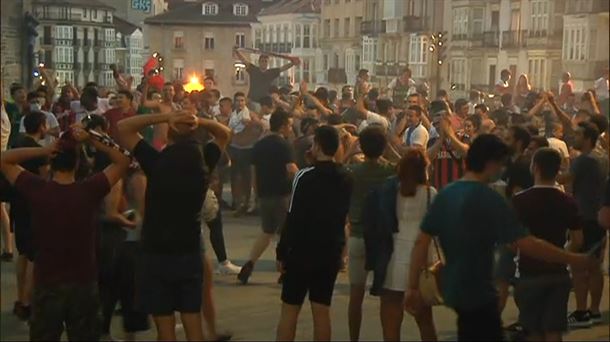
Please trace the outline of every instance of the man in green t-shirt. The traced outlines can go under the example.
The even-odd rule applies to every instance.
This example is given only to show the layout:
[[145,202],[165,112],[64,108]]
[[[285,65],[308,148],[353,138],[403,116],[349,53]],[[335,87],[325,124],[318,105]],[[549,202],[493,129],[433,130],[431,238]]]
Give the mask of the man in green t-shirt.
[[588,262],[588,256],[565,251],[530,235],[502,197],[487,185],[498,178],[508,156],[508,148],[498,137],[491,135],[481,135],[471,145],[466,158],[467,171],[463,179],[448,186],[437,195],[421,226],[421,231],[415,243],[411,258],[411,263],[405,309],[411,312],[417,312],[422,306],[419,284],[420,271],[426,266],[429,245],[433,237],[438,237],[446,260],[441,277],[441,289],[445,304],[455,310],[458,316],[458,340],[503,340],[502,325],[498,303],[498,297],[493,278],[494,249],[497,245],[510,244],[519,249],[521,254],[544,261],[563,264],[582,265]]
[[365,199],[369,192],[377,187],[382,185],[385,180],[396,173],[394,167],[380,159],[387,144],[385,130],[379,126],[371,126],[364,129],[360,135],[360,146],[366,160],[362,163],[350,165],[348,168],[353,178],[353,186],[348,217],[350,225],[350,236],[348,241],[350,294],[348,322],[349,320],[350,338],[353,342],[359,338],[362,315],[362,305],[365,292],[366,282],[368,272],[365,269],[365,245],[363,235],[364,228],[361,219]]

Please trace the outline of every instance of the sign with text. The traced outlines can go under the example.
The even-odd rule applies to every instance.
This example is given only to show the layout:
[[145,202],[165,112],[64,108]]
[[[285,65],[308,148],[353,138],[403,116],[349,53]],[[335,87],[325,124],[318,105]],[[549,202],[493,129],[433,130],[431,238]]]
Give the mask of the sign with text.
[[131,1],[132,5],[132,9],[142,11],[146,13],[150,13],[152,9],[152,0],[133,0]]

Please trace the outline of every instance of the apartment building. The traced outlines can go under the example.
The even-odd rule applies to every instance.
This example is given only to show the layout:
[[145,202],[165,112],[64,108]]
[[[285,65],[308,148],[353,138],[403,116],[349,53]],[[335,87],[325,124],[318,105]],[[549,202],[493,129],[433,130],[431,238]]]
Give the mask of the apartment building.
[[428,50],[430,35],[443,29],[442,23],[444,4],[442,0],[365,0],[365,17],[361,27],[362,41],[362,66],[370,71],[379,86],[385,86],[400,73],[400,69],[407,66],[413,71],[413,78],[423,81],[433,77],[436,71],[432,55]]
[[512,85],[521,73],[527,74],[534,89],[544,89],[557,90],[562,72],[569,71],[574,75],[577,90],[583,90],[591,86],[592,80],[596,78],[604,64],[608,66],[608,0],[492,0],[488,1],[472,0],[445,0],[445,10],[452,20],[445,21],[445,30],[449,32],[449,59],[443,71],[443,88],[453,90],[453,97],[465,97],[471,88],[491,92],[503,69],[509,69],[513,75]]
[[[283,0],[262,10],[257,17],[259,22],[252,25],[252,39],[255,48],[265,51],[296,56],[302,60],[301,65],[290,69],[281,75],[278,84],[282,85],[303,80],[314,84],[318,82],[316,72],[320,67],[322,55],[318,40],[318,33],[320,29],[320,0]],[[272,58],[270,67],[278,67],[288,62],[278,58]]]
[[216,79],[218,87],[223,94],[231,95],[237,91],[248,91],[248,85],[247,74],[242,66],[233,57],[232,50],[235,45],[252,47],[252,39],[251,24],[258,22],[256,16],[260,10],[262,2],[258,0],[211,0],[207,1],[187,3],[161,14],[145,20],[150,36],[150,51],[158,51],[164,56],[164,75],[167,80],[184,80],[193,75],[201,77],[206,76],[212,76]]
[[358,71],[361,67],[362,49],[362,28],[368,28],[369,24],[365,24],[363,19],[365,15],[365,0],[322,0],[321,17],[320,44],[322,51],[322,57],[316,73],[318,83],[324,83],[341,85],[347,83],[354,84]]
[[134,78],[134,84],[131,86],[136,87],[143,74],[143,68],[144,58],[143,54],[144,50],[144,38],[142,29],[138,26],[116,16],[112,19],[115,27],[117,44],[115,55],[116,53],[117,66],[122,69],[124,74],[129,75]]
[[116,45],[115,29],[113,24],[114,8],[96,0],[33,0],[32,5],[32,13],[39,22],[38,31],[38,42],[35,49],[39,62],[44,62],[47,68],[54,70],[61,85],[67,80],[81,87],[91,80],[102,86],[115,86],[110,65],[116,63],[115,51]]

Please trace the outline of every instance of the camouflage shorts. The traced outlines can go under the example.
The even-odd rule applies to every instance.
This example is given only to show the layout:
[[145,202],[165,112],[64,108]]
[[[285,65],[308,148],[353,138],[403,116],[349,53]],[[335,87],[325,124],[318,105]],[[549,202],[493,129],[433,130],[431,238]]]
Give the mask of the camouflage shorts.
[[65,284],[50,286],[36,286],[33,293],[32,312],[30,327],[30,341],[59,341],[63,332],[65,323],[68,340],[73,341],[99,341],[100,333],[99,304],[98,288],[96,283],[88,285],[81,285]]

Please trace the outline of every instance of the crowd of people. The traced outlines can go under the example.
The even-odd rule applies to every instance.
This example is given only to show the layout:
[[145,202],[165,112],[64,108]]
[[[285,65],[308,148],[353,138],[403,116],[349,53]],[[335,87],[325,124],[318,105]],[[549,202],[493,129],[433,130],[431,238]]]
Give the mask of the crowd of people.
[[[137,333],[148,330],[151,316],[160,340],[176,340],[176,311],[180,314],[187,340],[227,340],[231,336],[217,330],[213,291],[213,263],[205,252],[203,238],[206,225],[218,265],[217,274],[236,276],[238,283],[248,284],[259,259],[275,238],[282,305],[276,340],[294,340],[299,314],[307,296],[311,302],[314,340],[331,340],[330,306],[338,273],[347,270],[350,287],[348,317],[350,340],[359,340],[362,323],[362,307],[371,275],[370,295],[380,297],[380,316],[384,340],[399,341],[405,311],[415,318],[422,341],[437,340],[432,306],[442,303],[456,311],[458,340],[502,340],[505,332],[500,318],[513,286],[519,321],[509,327],[532,340],[558,341],[569,327],[588,327],[601,322],[600,305],[603,289],[602,263],[610,220],[608,105],[608,69],[592,88],[577,96],[569,73],[564,74],[558,91],[533,90],[524,73],[511,88],[511,72],[503,69],[493,99],[473,90],[469,99],[453,99],[442,89],[432,98],[426,85],[415,82],[408,67],[385,88],[372,87],[366,70],[362,70],[355,85],[336,90],[321,87],[310,91],[307,84],[274,86],[281,72],[301,63],[296,57],[280,68],[269,68],[269,56],[261,55],[256,66],[238,48],[234,51],[250,75],[250,92],[222,96],[212,76],[205,79],[205,90],[186,93],[181,83],[166,83],[158,90],[146,75],[136,89],[115,69],[117,91],[109,91],[90,82],[80,91],[68,83],[59,89],[49,70],[41,70],[46,83],[29,92],[20,84],[10,84],[10,100],[3,101],[1,178],[3,261],[13,260],[12,232],[17,250],[17,296],[12,313],[29,324],[31,340],[59,340],[65,328],[69,340],[109,340],[112,315],[120,301],[125,339],[134,341]],[[230,210],[234,216],[259,215],[262,228],[243,266],[234,265],[229,259],[223,233],[223,217]],[[437,301],[430,301],[424,278],[439,271]],[[568,296],[573,287],[577,306],[568,314]],[[223,196],[225,182],[229,181],[231,197]]]

